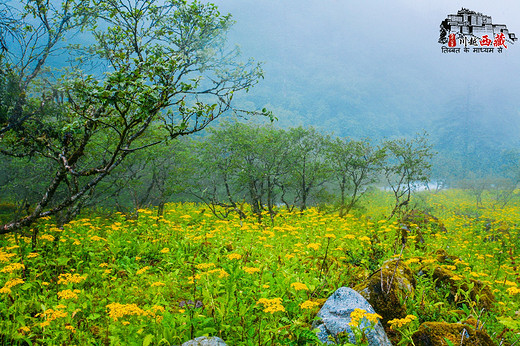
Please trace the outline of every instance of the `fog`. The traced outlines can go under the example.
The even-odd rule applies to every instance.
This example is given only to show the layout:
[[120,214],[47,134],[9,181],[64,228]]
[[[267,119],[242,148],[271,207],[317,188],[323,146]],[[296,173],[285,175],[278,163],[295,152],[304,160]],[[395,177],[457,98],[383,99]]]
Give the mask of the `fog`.
[[296,125],[311,125],[339,135],[358,137],[386,137],[407,136],[423,129],[429,132],[435,140],[454,132],[467,142],[479,137],[487,137],[497,151],[518,145],[520,124],[520,82],[518,75],[520,64],[520,40],[510,45],[501,53],[477,53],[443,54],[439,42],[439,24],[450,14],[456,14],[462,7],[491,16],[494,24],[506,24],[510,32],[520,35],[520,4],[512,1],[454,1],[418,2],[407,0],[389,2],[377,1],[359,2],[332,0],[277,1],[271,0],[248,1],[240,0],[220,0],[215,2],[223,12],[230,12],[237,21],[229,37],[230,43],[240,45],[243,55],[264,62],[265,79],[240,102],[258,107],[266,106],[275,112],[281,126]]

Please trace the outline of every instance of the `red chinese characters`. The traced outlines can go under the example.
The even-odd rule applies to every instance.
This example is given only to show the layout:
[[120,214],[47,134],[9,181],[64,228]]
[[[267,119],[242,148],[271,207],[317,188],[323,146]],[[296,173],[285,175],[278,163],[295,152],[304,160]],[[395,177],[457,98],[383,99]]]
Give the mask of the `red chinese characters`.
[[456,38],[454,33],[451,33],[449,36],[448,47],[455,47],[456,45]]
[[495,35],[495,36],[493,44],[496,47],[504,46],[507,50],[507,46],[505,44],[505,37],[504,33],[502,33]]
[[483,35],[482,39],[480,41],[480,45],[483,46],[489,46],[494,42],[490,39],[489,39],[488,35]]

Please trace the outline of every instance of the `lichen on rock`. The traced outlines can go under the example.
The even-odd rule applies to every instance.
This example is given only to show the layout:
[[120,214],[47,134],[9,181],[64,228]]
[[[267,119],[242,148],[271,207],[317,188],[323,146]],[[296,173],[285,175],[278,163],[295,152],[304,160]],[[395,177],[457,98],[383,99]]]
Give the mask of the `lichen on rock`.
[[414,275],[410,268],[399,259],[393,259],[385,262],[379,272],[375,273],[364,282],[355,288],[373,307],[376,312],[382,316],[382,322],[385,327],[389,320],[403,318],[407,315],[406,306],[400,302],[407,296],[413,296],[415,288],[416,282]]
[[430,322],[424,322],[419,328],[419,330],[412,335],[412,340],[416,346],[440,346],[449,345],[447,340],[455,345],[472,346],[490,346],[494,345],[493,341],[485,331],[479,329],[477,330],[473,325],[460,323]]

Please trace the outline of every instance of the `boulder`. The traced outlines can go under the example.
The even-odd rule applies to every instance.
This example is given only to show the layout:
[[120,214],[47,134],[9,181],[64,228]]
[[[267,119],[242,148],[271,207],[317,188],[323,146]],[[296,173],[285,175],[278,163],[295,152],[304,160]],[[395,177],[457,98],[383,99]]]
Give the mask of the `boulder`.
[[181,346],[226,346],[226,344],[221,338],[217,337],[210,337],[202,336],[191,340],[190,340],[182,344]]
[[[375,312],[371,305],[357,292],[351,288],[341,287],[330,296],[322,307],[317,315],[319,319],[313,323],[313,327],[319,329],[318,338],[324,343],[329,344],[340,343],[340,338],[345,337],[345,342],[347,338],[350,343],[355,343],[355,336],[349,323],[351,322],[351,313],[356,309],[361,309],[371,314]],[[374,346],[385,346],[392,345],[387,336],[380,322],[378,322],[373,329],[366,330],[365,334],[369,345]],[[360,323],[359,327],[363,329],[370,326],[370,322],[365,318]]]
[[413,296],[415,288],[416,282],[413,272],[409,268],[402,260],[394,259],[385,262],[380,270],[372,275],[364,282],[355,288],[370,304],[378,314],[382,315],[382,324],[387,327],[387,322],[393,319],[398,319],[405,318],[407,314],[406,306],[400,303],[406,296]]
[[483,330],[477,329],[473,325],[462,323],[427,322],[424,322],[419,328],[419,330],[412,335],[413,343],[417,346],[436,346],[449,345],[448,340],[452,345],[479,346],[490,346],[495,345],[487,333]]
[[[459,289],[469,293],[469,298],[477,304],[477,309],[485,308],[488,311],[492,311],[495,301],[496,301],[493,293],[490,287],[479,280],[469,279],[469,283],[465,281],[461,282],[453,272],[447,269],[439,267],[436,267],[433,272],[432,277],[437,288],[442,287],[446,287],[450,290],[450,295],[449,299],[453,301],[457,295]],[[467,303],[466,301],[460,299],[460,304]],[[477,295],[478,297],[478,303],[477,300]]]

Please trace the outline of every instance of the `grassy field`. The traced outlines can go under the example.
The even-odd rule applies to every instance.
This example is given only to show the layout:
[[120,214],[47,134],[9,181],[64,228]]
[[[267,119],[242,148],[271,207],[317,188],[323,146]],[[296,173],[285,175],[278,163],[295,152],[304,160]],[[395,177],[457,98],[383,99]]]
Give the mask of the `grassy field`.
[[[38,232],[36,248],[32,248],[31,238],[15,234],[0,237],[0,344],[103,345],[176,345],[200,335],[220,336],[230,345],[295,345],[316,344],[310,325],[320,307],[329,295],[341,286],[357,287],[386,261],[399,256],[404,237],[405,245],[400,260],[416,273],[429,273],[439,268],[449,271],[460,285],[455,295],[446,288],[436,286],[432,275],[418,276],[415,291],[402,298],[407,314],[417,317],[393,324],[402,345],[409,342],[408,336],[424,321],[455,322],[472,317],[484,322],[484,328],[496,344],[511,345],[519,334],[520,295],[519,252],[520,203],[517,198],[504,208],[475,208],[471,197],[460,190],[449,190],[437,194],[425,193],[420,196],[422,206],[428,206],[429,215],[423,223],[412,217],[403,223],[384,219],[392,200],[383,192],[375,192],[364,201],[365,211],[354,211],[344,219],[317,209],[289,213],[281,209],[273,222],[267,215],[261,224],[255,218],[219,220],[200,204],[168,204],[163,216],[157,218],[155,210],[140,210],[138,220],[127,220],[121,215],[83,217],[68,224],[61,231],[47,219],[34,227]],[[468,291],[476,282],[487,286],[494,296],[492,306],[482,312],[479,297],[470,296]],[[439,249],[450,255],[451,261],[439,261]],[[401,229],[405,223],[409,231],[404,234]],[[483,205],[492,206],[491,201],[485,199]]]

